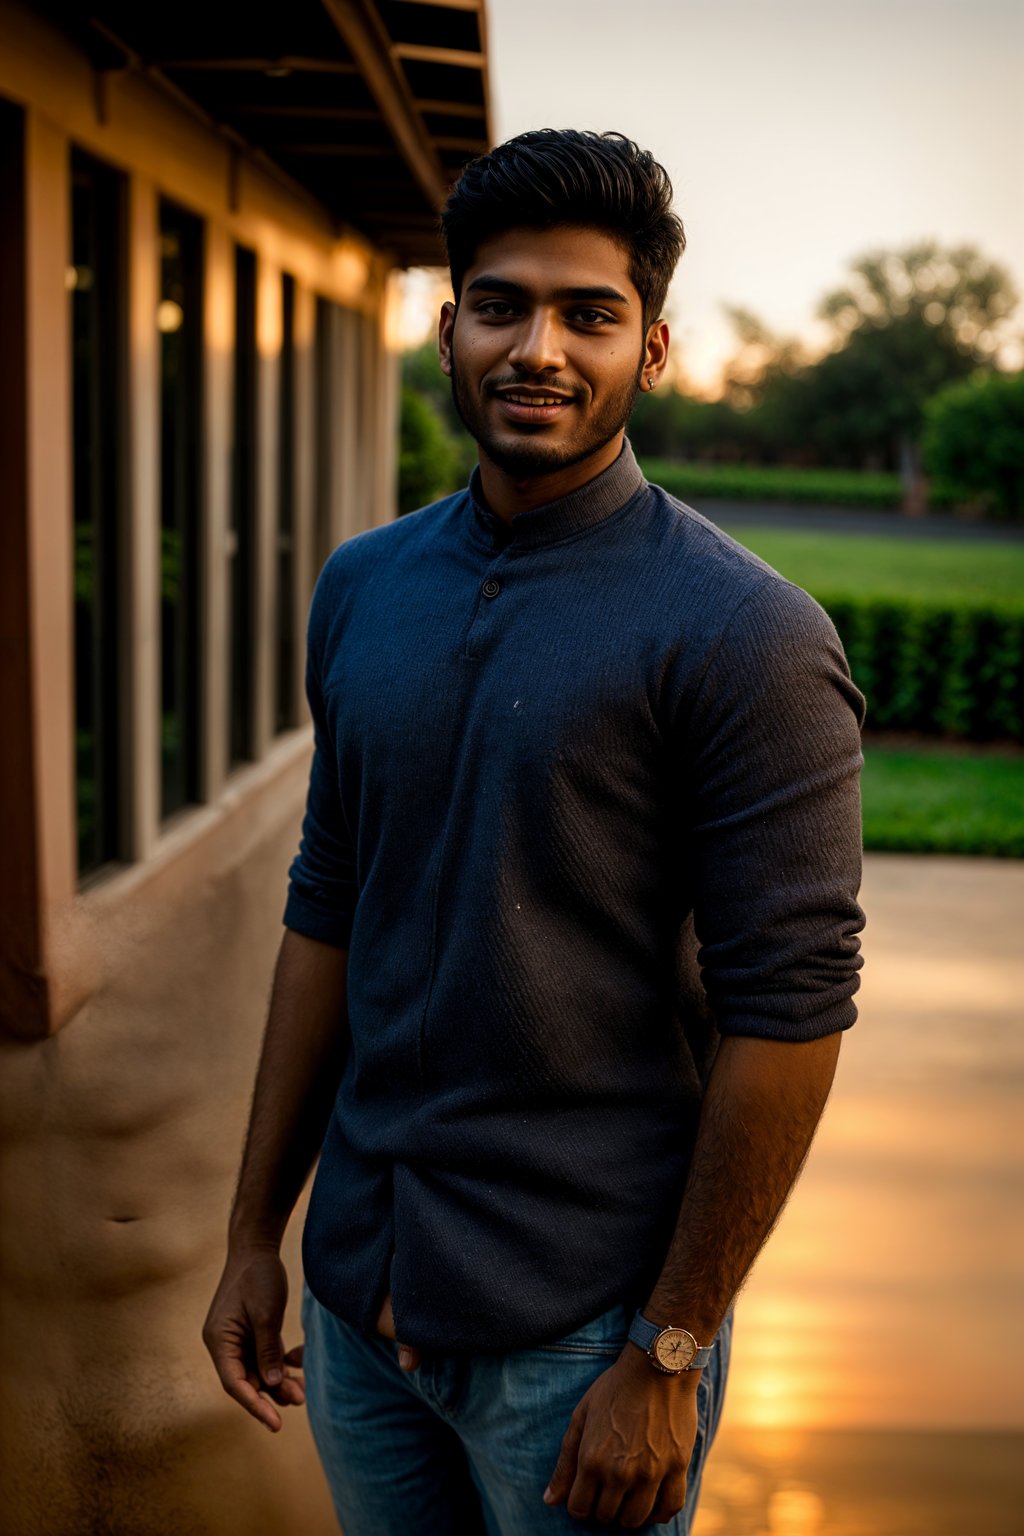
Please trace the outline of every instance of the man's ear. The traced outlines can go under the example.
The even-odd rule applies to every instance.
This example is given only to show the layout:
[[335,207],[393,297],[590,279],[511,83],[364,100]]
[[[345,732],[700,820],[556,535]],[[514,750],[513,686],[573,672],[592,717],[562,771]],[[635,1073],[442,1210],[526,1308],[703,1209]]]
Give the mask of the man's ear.
[[670,336],[667,323],[662,319],[649,326],[645,347],[644,374],[648,380],[653,379],[655,385],[659,381],[667,363]]
[[438,335],[439,359],[441,370],[446,376],[451,376],[452,368],[451,358],[452,338],[456,315],[456,304],[451,301],[446,301],[442,306],[440,311]]

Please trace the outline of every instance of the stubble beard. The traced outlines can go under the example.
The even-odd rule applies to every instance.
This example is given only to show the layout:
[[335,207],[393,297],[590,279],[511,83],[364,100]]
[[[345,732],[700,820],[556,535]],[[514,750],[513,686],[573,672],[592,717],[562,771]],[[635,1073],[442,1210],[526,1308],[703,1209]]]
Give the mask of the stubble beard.
[[643,378],[644,359],[641,355],[635,377],[601,407],[597,414],[586,418],[573,436],[563,443],[546,443],[541,435],[544,429],[524,430],[521,438],[502,439],[490,431],[486,423],[484,403],[470,397],[464,385],[452,343],[450,380],[453,405],[466,430],[495,465],[516,478],[530,478],[572,467],[596,453],[628,425]]

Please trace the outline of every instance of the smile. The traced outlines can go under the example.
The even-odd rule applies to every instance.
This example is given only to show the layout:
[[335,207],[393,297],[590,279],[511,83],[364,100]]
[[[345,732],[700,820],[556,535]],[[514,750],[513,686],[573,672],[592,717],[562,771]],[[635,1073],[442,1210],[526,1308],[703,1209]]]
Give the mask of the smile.
[[504,416],[508,419],[524,425],[543,425],[554,421],[572,402],[570,397],[537,393],[533,394],[517,391],[510,391],[495,396]]
[[501,396],[503,400],[518,404],[534,406],[546,406],[566,403],[565,397],[553,396],[530,395],[514,393],[508,393]]

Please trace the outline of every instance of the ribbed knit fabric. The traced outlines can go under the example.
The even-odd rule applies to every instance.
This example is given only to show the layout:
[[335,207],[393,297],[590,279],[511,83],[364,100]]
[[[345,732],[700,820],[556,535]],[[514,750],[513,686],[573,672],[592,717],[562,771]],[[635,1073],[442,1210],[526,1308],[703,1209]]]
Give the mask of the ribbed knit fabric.
[[468,490],[341,544],[323,567],[309,618],[307,687],[316,744],[300,850],[291,867],[285,925],[348,951],[349,1055],[315,1180],[304,1237],[304,1268],[315,1296],[351,1323],[369,1332],[389,1287],[399,1338],[435,1349],[505,1349],[555,1339],[620,1301],[642,1303],[658,1274],[677,1218],[716,1029],[798,1042],[846,1028],[854,1021],[860,933],[859,729],[864,709],[830,620],[813,600],[701,516],[643,479],[627,443],[616,464],[577,493],[503,523],[485,507],[475,471]]

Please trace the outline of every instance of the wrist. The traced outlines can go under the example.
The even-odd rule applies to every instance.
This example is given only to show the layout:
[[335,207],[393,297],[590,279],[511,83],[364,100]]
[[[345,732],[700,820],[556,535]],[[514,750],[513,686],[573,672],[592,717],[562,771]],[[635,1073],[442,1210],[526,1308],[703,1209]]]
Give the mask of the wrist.
[[704,1345],[686,1328],[674,1323],[663,1324],[654,1321],[641,1311],[637,1310],[630,1325],[627,1337],[647,1358],[655,1371],[671,1376],[699,1371],[709,1363],[714,1349],[714,1339]]
[[616,1363],[621,1369],[622,1375],[638,1388],[659,1396],[696,1393],[702,1371],[697,1369],[674,1373],[667,1373],[658,1369],[647,1353],[632,1341],[628,1341]]
[[710,1346],[714,1341],[724,1319],[725,1313],[712,1313],[704,1306],[697,1302],[674,1302],[666,1304],[654,1296],[649,1303],[638,1308],[642,1317],[659,1328],[674,1327],[685,1328],[701,1347]]
[[280,1252],[284,1231],[284,1225],[266,1219],[260,1220],[240,1218],[233,1216],[229,1222],[228,1235],[228,1250],[230,1255],[240,1255],[253,1252]]

